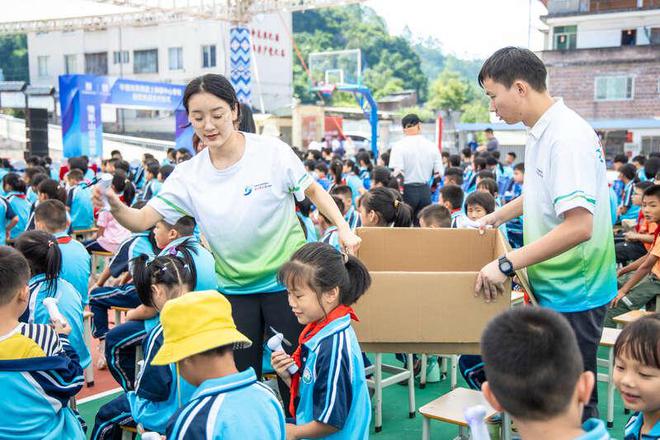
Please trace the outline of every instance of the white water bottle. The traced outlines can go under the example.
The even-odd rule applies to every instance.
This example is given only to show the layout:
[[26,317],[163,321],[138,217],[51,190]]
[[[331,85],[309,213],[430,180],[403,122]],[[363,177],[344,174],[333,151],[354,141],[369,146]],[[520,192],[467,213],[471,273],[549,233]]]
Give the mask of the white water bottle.
[[140,435],[142,440],[161,440],[161,434],[160,434],[156,432],[149,432],[145,431]]
[[482,405],[476,405],[476,406],[465,408],[464,415],[470,429],[470,440],[490,440],[490,436],[484,419],[486,415],[486,408]]
[[[267,345],[270,350],[274,352],[282,351],[283,352],[284,350],[282,346],[282,342],[284,338],[282,333],[276,333],[267,341]],[[298,371],[298,367],[295,363],[290,366],[287,369],[290,375],[294,375]]]
[[62,323],[62,324],[66,324],[66,320],[60,312],[57,306],[58,302],[59,301],[55,298],[50,297],[43,300],[43,304],[47,309],[50,317],[52,321],[58,321]]
[[113,175],[108,173],[104,173],[99,176],[98,181],[96,185],[101,189],[101,192],[105,209],[110,210],[110,206],[106,194],[108,190],[111,187],[113,179]]

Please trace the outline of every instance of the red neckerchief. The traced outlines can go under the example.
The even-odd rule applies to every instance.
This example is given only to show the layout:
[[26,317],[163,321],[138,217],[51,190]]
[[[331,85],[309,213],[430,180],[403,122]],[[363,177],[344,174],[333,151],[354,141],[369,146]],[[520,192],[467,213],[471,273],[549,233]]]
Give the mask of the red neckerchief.
[[299,344],[292,357],[299,369],[299,371],[291,377],[290,397],[289,408],[290,413],[295,419],[296,411],[295,399],[299,394],[300,381],[302,365],[301,354],[302,345],[307,342],[331,322],[349,314],[352,320],[359,321],[352,308],[344,305],[340,305],[327,314],[326,318],[307,324],[301,333],[298,340]]
[[26,199],[26,194],[21,194],[17,193],[12,195],[14,196],[21,199]]
[[643,210],[641,208],[638,215],[638,217],[637,222],[635,228],[636,232],[640,233],[642,222],[642,220],[644,220]]
[[453,214],[457,212],[461,211],[461,208],[455,208],[457,209],[453,209],[450,213],[451,214]]
[[57,237],[57,240],[58,244],[67,244],[71,242],[73,240],[71,236],[64,236],[60,237]]

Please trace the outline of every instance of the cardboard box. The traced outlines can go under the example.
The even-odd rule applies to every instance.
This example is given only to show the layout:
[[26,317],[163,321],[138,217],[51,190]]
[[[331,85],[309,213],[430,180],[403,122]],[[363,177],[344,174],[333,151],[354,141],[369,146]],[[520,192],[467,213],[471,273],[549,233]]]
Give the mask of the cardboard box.
[[368,268],[372,277],[372,287],[353,307],[361,321],[353,324],[363,350],[370,352],[401,352],[459,354],[479,353],[479,342],[482,330],[491,318],[510,307],[511,282],[507,281],[503,295],[494,302],[485,303],[481,296],[475,297],[474,288],[479,270],[486,264],[505,253],[505,245],[498,231],[489,230],[481,234],[478,230],[455,229],[384,228],[358,228],[357,233],[363,240],[357,255]]

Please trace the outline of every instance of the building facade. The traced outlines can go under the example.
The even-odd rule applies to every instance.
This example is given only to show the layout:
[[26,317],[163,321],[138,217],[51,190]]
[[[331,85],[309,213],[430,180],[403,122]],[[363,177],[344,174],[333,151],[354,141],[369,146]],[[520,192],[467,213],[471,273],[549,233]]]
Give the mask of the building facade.
[[643,152],[660,151],[660,0],[544,0],[549,13],[541,19],[549,26],[545,38],[544,50],[540,54],[548,69],[548,85],[552,95],[562,97],[567,104],[599,128],[606,150],[611,154],[622,151]]

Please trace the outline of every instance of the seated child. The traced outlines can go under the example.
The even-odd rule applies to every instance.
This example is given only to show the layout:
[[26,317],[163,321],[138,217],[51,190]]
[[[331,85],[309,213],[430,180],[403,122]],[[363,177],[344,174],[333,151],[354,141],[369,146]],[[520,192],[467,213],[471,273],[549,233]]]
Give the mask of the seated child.
[[[322,238],[318,241],[331,245],[338,251],[340,250],[340,245],[338,231],[337,226],[332,223],[324,214],[319,211],[319,226],[322,232]],[[344,212],[344,204],[343,199],[336,195],[331,196],[341,212]]]
[[7,201],[18,220],[10,231],[9,239],[15,240],[18,236],[26,230],[27,225],[31,208],[31,204],[26,198],[26,187],[25,183],[16,173],[10,172],[3,177],[2,181],[5,201]]
[[0,245],[4,246],[9,238],[10,240],[11,231],[18,222],[19,221],[18,217],[14,212],[12,208],[10,203],[4,198],[0,196]]
[[311,200],[306,197],[301,201],[296,201],[297,215],[300,222],[304,230],[307,243],[308,242],[316,242],[318,239],[318,235],[313,221],[310,216],[312,207],[313,206]]
[[[645,255],[650,249],[655,237],[655,232],[657,228],[657,223],[647,221],[642,210],[640,210],[634,231],[625,232],[623,235],[624,240],[615,243],[616,263],[625,265]],[[644,191],[649,187],[653,186],[653,182],[645,181],[635,185],[632,200],[633,205],[637,206],[641,206]]]
[[156,162],[151,162],[147,164],[145,173],[146,179],[146,183],[143,189],[141,196],[141,200],[147,201],[154,197],[158,195],[163,184],[158,180],[158,176],[160,171],[160,165]]
[[345,219],[353,231],[354,230],[361,225],[360,215],[353,205],[352,189],[346,185],[335,185],[330,192],[331,195],[339,197],[343,203],[343,208],[341,211]]
[[79,292],[84,306],[88,304],[88,285],[91,272],[91,257],[82,244],[67,234],[69,224],[65,205],[58,200],[46,200],[39,203],[35,211],[35,222],[36,230],[44,231],[56,237],[62,256],[62,265],[60,277],[70,283]]
[[445,170],[443,186],[449,185],[453,185],[462,186],[464,179],[463,174],[463,170],[457,167],[453,167]]
[[494,409],[510,413],[522,440],[541,440],[572,439],[578,440],[610,438],[603,421],[592,418],[581,424],[583,407],[589,402],[595,379],[592,372],[584,371],[582,359],[574,332],[565,318],[552,310],[536,307],[519,307],[500,314],[489,323],[482,333],[481,348],[487,381],[481,386],[484,396]]
[[[640,309],[648,304],[649,309],[655,309],[655,298],[660,289],[660,243],[657,231],[654,242],[648,253],[627,266],[617,271],[619,290],[617,295],[612,302],[611,307],[607,312],[604,326],[615,327],[614,317],[632,310]],[[643,211],[647,221],[660,222],[660,185],[653,185],[645,190],[642,201]]]
[[332,184],[330,180],[327,176],[329,170],[327,164],[320,162],[314,165],[316,173],[316,181],[322,186],[324,190],[328,191]]
[[512,179],[504,190],[502,194],[502,198],[504,203],[508,203],[518,197],[522,194],[522,188],[524,181],[524,163],[518,163],[513,168],[513,177]]
[[[96,416],[92,439],[105,439],[122,438],[121,426],[132,426],[141,425],[145,430],[164,434],[170,417],[188,401],[192,395],[194,388],[179,376],[175,364],[160,366],[151,365],[151,361],[163,343],[163,329],[156,314],[143,343],[144,365],[138,376],[135,390],[123,394],[101,407]],[[146,256],[142,256],[135,262],[133,271],[136,288],[142,304],[161,311],[167,302],[192,290],[193,282],[190,271],[184,267],[186,262],[177,257],[168,255],[157,257],[148,264]]]
[[397,179],[393,176],[391,170],[385,166],[377,166],[372,169],[371,178],[372,188],[382,187],[386,187],[394,189],[399,190],[399,183]]
[[92,200],[92,188],[84,179],[83,173],[78,169],[73,169],[67,173],[66,178],[68,188],[66,200],[66,206],[70,209],[71,222],[73,230],[80,230],[89,229],[94,226],[94,212]]
[[34,217],[34,212],[38,203],[39,203],[38,196],[38,186],[44,181],[49,179],[47,174],[43,173],[39,173],[34,175],[31,179],[28,187],[27,196],[27,200],[31,203],[30,212],[26,226],[26,230],[35,230]]
[[489,193],[495,199],[496,207],[502,206],[499,200],[498,186],[495,180],[488,178],[486,178],[479,181],[477,185],[477,192],[484,192]]
[[463,189],[457,185],[449,184],[440,189],[440,193],[439,204],[446,207],[450,211],[451,219],[451,228],[462,228],[466,218],[462,210],[464,195]]
[[232,318],[231,306],[228,300],[216,291],[192,292],[168,301],[162,309],[160,318],[163,331],[163,343],[151,362],[153,366],[176,364],[182,378],[197,389],[185,406],[171,417],[167,429],[167,439],[190,438],[220,438],[230,440],[264,439],[285,440],[285,426],[284,415],[279,402],[271,390],[259,381],[252,368],[239,373],[234,363],[233,350],[251,346],[251,341],[237,330]]
[[451,214],[448,208],[442,205],[433,204],[425,207],[420,212],[418,216],[421,228],[451,228],[452,219]]
[[625,327],[616,341],[614,348],[615,361],[613,375],[614,383],[620,393],[626,408],[635,411],[625,428],[624,440],[655,440],[660,439],[660,344],[660,313],[655,314],[641,318]]
[[[495,211],[495,198],[488,192],[483,192],[477,191],[468,196],[465,203],[468,218],[473,221],[476,221]],[[508,240],[506,226],[507,225],[503,224],[499,226],[499,230],[504,238]]]
[[[271,356],[272,365],[281,379],[291,386],[290,413],[295,415],[295,424],[286,424],[287,439],[319,438],[324,437],[339,439],[368,439],[371,408],[360,347],[350,322],[357,319],[351,307],[370,286],[371,278],[366,268],[357,258],[338,251],[324,243],[309,243],[300,248],[279,271],[278,278],[288,289],[289,303],[299,322],[305,325],[299,339],[299,345],[292,357],[282,351],[274,352]],[[291,377],[287,369],[295,363],[299,371]]]
[[636,220],[640,209],[640,207],[634,205],[632,199],[634,193],[634,189],[637,174],[635,166],[632,164],[626,164],[619,169],[619,178],[625,183],[622,200],[617,212],[620,220]]
[[62,254],[56,238],[52,235],[42,231],[35,231],[24,232],[16,242],[15,248],[22,253],[29,263],[32,275],[28,283],[30,296],[30,302],[28,308],[19,320],[27,323],[46,324],[50,323],[50,316],[46,307],[43,303],[44,298],[54,298],[58,300],[58,307],[71,329],[69,337],[71,345],[78,355],[81,367],[86,368],[91,362],[91,357],[83,337],[83,310],[84,306],[80,294],[70,283],[61,278]]
[[76,353],[69,344],[67,335],[72,330],[68,324],[57,321],[52,324],[20,323],[17,318],[24,314],[30,302],[30,294],[27,286],[30,276],[30,267],[21,253],[3,245],[0,249],[0,344],[0,381],[4,398],[0,400],[0,411],[4,420],[0,425],[0,438],[7,439],[13,438],[29,440],[84,439],[85,434],[76,413],[69,406],[69,400],[79,392],[83,385],[82,370]]
[[396,190],[390,188],[381,187],[377,188],[373,188],[368,192],[362,195],[359,206],[362,227],[411,227],[413,224],[412,215],[413,217],[413,209],[403,201],[400,193]]

